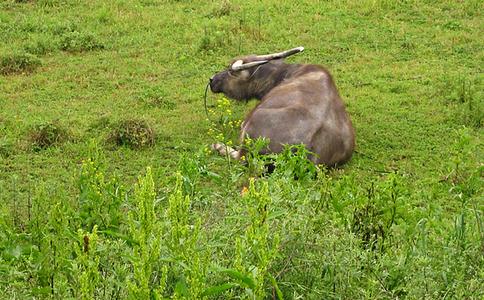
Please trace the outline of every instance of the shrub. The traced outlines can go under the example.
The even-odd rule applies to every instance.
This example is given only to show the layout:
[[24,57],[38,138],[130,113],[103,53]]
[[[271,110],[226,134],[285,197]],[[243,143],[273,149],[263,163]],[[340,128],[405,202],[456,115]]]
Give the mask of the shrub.
[[30,134],[31,143],[34,151],[37,151],[48,148],[55,145],[59,145],[69,139],[69,134],[67,130],[63,126],[56,122],[47,122],[49,123],[44,123],[34,126]]
[[41,61],[37,56],[27,53],[14,53],[0,57],[0,74],[6,75],[31,72],[41,65]]
[[151,126],[147,122],[143,120],[125,120],[121,121],[111,133],[108,139],[109,140],[120,146],[124,145],[135,149],[151,146],[153,146],[155,142],[155,133]]

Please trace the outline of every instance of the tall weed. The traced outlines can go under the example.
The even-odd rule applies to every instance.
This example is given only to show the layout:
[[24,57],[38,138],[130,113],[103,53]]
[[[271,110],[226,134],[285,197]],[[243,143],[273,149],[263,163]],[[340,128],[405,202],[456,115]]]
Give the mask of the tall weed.
[[128,213],[129,223],[129,233],[130,237],[133,242],[132,258],[133,272],[133,277],[128,284],[129,294],[131,299],[147,299],[152,298],[159,299],[162,297],[166,284],[166,278],[168,271],[166,265],[162,264],[160,260],[163,235],[163,227],[155,212],[155,192],[153,179],[151,169],[147,168],[146,175],[139,178],[138,183],[135,188],[133,210]]

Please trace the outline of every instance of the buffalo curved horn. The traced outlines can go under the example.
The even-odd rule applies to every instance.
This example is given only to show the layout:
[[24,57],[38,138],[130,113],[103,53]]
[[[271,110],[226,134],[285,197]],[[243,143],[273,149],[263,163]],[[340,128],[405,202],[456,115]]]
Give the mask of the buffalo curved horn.
[[284,58],[298,53],[303,51],[304,49],[305,48],[301,46],[291,49],[287,50],[282,52],[265,55],[258,55],[257,58],[259,60],[268,60]]
[[252,67],[264,64],[268,62],[268,60],[261,60],[247,63],[243,63],[243,60],[236,60],[231,66],[231,70],[236,71],[244,70]]

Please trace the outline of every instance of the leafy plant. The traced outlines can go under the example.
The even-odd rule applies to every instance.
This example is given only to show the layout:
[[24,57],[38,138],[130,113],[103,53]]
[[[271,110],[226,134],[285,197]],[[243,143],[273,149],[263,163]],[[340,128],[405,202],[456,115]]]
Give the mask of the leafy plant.
[[96,224],[100,230],[107,231],[118,230],[124,215],[122,211],[125,195],[125,191],[118,178],[114,176],[111,178],[106,178],[105,172],[104,159],[99,153],[97,145],[91,143],[91,156],[82,162],[81,170],[79,180],[79,213],[80,221],[84,228],[93,228]]
[[208,263],[207,258],[199,248],[198,244],[200,235],[201,220],[196,220],[196,224],[192,224],[190,210],[190,197],[183,194],[182,179],[181,175],[177,173],[175,189],[169,198],[168,202],[167,217],[169,221],[171,231],[168,244],[171,256],[175,263],[174,270],[180,270],[180,272],[175,272],[175,280],[174,297],[194,299],[202,299],[206,284],[206,275]]
[[263,299],[266,294],[267,283],[271,283],[280,295],[281,293],[274,278],[270,274],[270,269],[271,265],[278,255],[279,235],[270,232],[269,217],[271,198],[269,194],[268,183],[265,181],[261,181],[256,184],[252,178],[249,183],[249,187],[243,198],[247,206],[249,221],[244,236],[235,239],[236,247],[236,251],[234,263],[234,270],[225,272],[234,279],[237,279],[236,283],[245,288],[249,297],[257,299]]
[[276,155],[274,159],[275,171],[274,175],[279,176],[290,178],[294,178],[302,181],[310,179],[315,178],[317,169],[316,165],[308,159],[315,154],[307,150],[307,148],[302,144],[299,145],[285,145],[282,152]]
[[[208,130],[208,135],[217,143],[223,143],[227,147],[234,147],[234,141],[239,131],[240,126],[242,122],[241,120],[236,118],[233,113],[232,103],[225,97],[221,97],[223,98],[217,100],[216,108],[212,109],[208,109],[208,121],[210,122],[210,126]],[[231,166],[231,158],[228,151],[227,152],[225,159],[230,169]]]

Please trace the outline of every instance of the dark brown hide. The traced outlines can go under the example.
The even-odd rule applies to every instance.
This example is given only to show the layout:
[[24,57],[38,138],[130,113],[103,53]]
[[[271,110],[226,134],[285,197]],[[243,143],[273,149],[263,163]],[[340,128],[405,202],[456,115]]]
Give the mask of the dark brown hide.
[[[263,137],[270,139],[269,152],[280,152],[284,144],[305,144],[309,151],[317,154],[310,159],[315,163],[330,166],[339,165],[349,160],[355,147],[354,129],[335,85],[329,72],[322,67],[317,65],[286,64],[281,60],[273,60],[265,64],[240,71],[233,71],[229,69],[216,74],[211,78],[210,83],[211,90],[216,93],[223,93],[229,97],[238,100],[247,100],[251,98],[262,100],[247,116],[242,125],[241,136],[241,142],[247,135],[252,139]],[[256,56],[249,56],[241,59],[246,63],[256,60]]]

